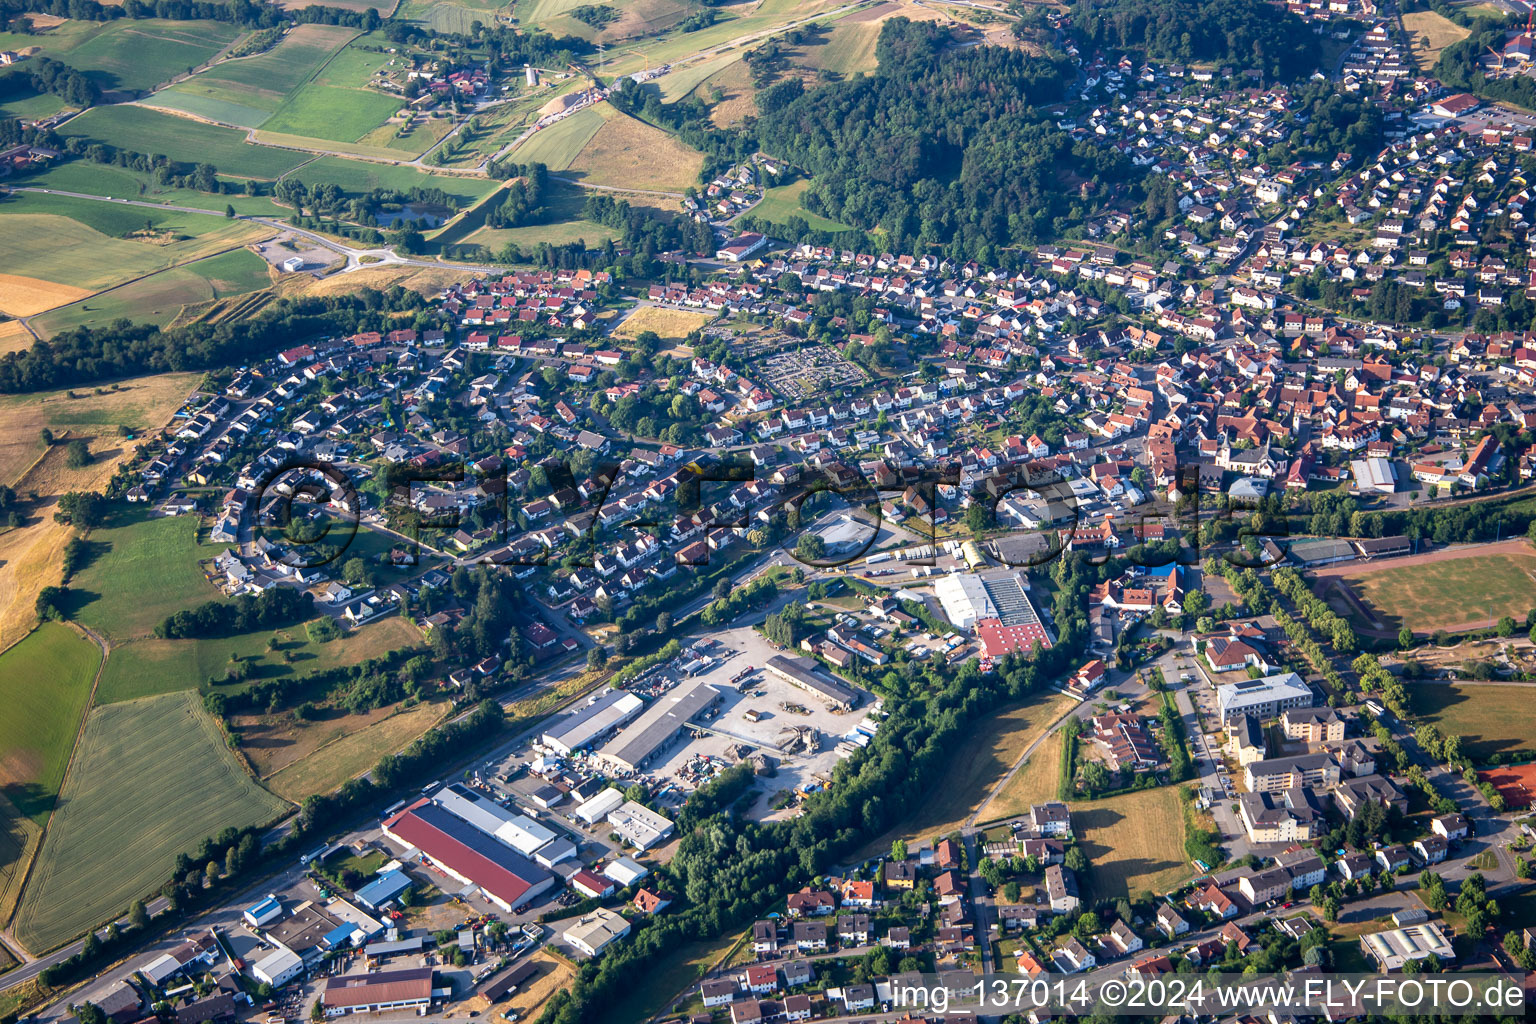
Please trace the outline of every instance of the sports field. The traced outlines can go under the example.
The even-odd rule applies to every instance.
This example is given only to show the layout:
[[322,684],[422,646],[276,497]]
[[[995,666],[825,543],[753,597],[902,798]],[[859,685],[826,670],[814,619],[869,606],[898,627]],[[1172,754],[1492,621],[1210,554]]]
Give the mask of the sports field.
[[342,735],[300,760],[268,777],[267,783],[273,792],[297,803],[314,794],[329,792],[349,780],[373,768],[384,755],[398,752],[424,733],[443,717],[445,706],[440,704],[422,704],[381,719],[359,730]]
[[[292,676],[347,665],[421,643],[421,633],[395,615],[368,624],[328,644],[311,643],[303,624],[279,630],[239,634],[231,637],[175,640],[153,638],[139,639],[113,646],[104,669],[96,697],[99,704],[200,688],[209,691],[209,678],[224,679],[233,657],[251,664],[250,673],[242,684],[221,683],[219,689],[230,693],[267,679]],[[275,635],[280,640],[276,649],[269,649],[268,642]]]
[[306,24],[292,28],[272,50],[255,56],[222,62],[187,80],[159,92],[143,102],[149,106],[180,111],[228,125],[249,128],[260,127],[338,51],[359,33],[347,27]]
[[1520,622],[1536,600],[1536,554],[1524,540],[1499,544],[1438,551],[1423,555],[1392,559],[1366,566],[1349,565],[1333,567],[1314,573],[1323,587],[1333,578],[1349,586],[1381,627],[1376,632],[1394,636],[1404,624],[1423,636],[1441,629],[1454,631],[1478,628],[1509,614]]
[[257,786],[227,751],[218,728],[195,694],[178,694],[95,708],[88,718],[78,755],[13,922],[16,935],[30,948],[39,951],[53,947],[120,912],[168,878],[176,855],[227,826],[250,826],[276,819],[289,805]]
[[61,126],[59,134],[130,150],[164,155],[182,164],[210,163],[227,175],[260,179],[275,178],[311,158],[309,154],[247,144],[244,132],[201,122],[139,105],[125,104],[93,108]]
[[199,519],[195,516],[151,517],[146,513],[122,507],[104,527],[93,531],[88,541],[91,551],[90,563],[77,573],[72,583],[74,617],[116,642],[150,634],[154,626],[171,613],[220,597],[214,587],[206,580],[197,563],[226,549],[226,545],[198,544]]
[[[568,175],[588,183],[610,187],[679,192],[691,185],[697,185],[699,173],[703,165],[703,154],[666,132],[638,119],[613,111],[614,116],[608,117],[566,167]],[[601,109],[613,110],[605,104]]]
[[1087,882],[1087,899],[1114,899],[1146,891],[1165,893],[1192,877],[1195,872],[1185,856],[1183,814],[1178,787],[1166,786],[1093,801],[1077,801],[1069,804],[1075,837],[1092,865]]
[[60,785],[101,658],[98,645],[72,628],[58,623],[46,623],[0,656],[0,706],[6,709],[0,717],[0,790],[11,805],[40,825],[45,823]]
[[1479,781],[1492,784],[1504,799],[1507,808],[1511,810],[1524,810],[1530,808],[1536,797],[1536,764],[1510,765],[1478,773]]
[[1495,754],[1524,750],[1536,750],[1536,686],[1465,683],[1451,684],[1420,683],[1407,685],[1414,713],[1437,726],[1444,735],[1458,735],[1464,752],[1475,761],[1483,762]]
[[249,249],[240,248],[157,273],[47,313],[33,321],[34,329],[46,337],[79,326],[103,326],[120,318],[165,327],[187,306],[268,288],[273,280],[268,263]]

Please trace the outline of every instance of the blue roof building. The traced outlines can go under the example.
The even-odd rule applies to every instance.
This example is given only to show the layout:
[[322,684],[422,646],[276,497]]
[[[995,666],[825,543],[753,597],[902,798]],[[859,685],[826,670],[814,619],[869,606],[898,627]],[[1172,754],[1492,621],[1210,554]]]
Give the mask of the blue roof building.
[[379,876],[355,892],[356,899],[371,910],[376,910],[382,905],[396,898],[413,884],[411,879],[403,871],[396,869]]

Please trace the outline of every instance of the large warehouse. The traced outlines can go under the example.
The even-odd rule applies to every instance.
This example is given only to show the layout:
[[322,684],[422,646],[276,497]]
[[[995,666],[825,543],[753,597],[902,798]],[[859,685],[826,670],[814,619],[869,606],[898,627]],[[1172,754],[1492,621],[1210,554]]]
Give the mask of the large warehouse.
[[528,816],[501,806],[488,797],[478,793],[459,783],[454,783],[435,794],[434,801],[451,813],[513,848],[525,856],[532,856],[556,839],[556,833]]
[[428,800],[421,800],[383,821],[384,834],[402,845],[417,850],[437,868],[468,886],[476,886],[487,899],[506,911],[549,888],[554,883],[554,876],[494,837]]
[[642,697],[624,690],[609,690],[585,706],[561,717],[542,734],[542,742],[553,750],[568,756],[591,745],[610,731],[626,724],[641,712],[645,705]]
[[833,706],[847,709],[855,706],[859,699],[858,692],[836,680],[816,662],[811,659],[776,655],[767,660],[766,668],[776,676],[800,688],[817,695]]
[[[324,1015],[328,1017],[391,1010],[420,1010],[430,1006],[434,997],[434,972],[431,967],[372,973],[336,976],[327,979],[321,997]],[[450,987],[441,992],[445,996],[453,991]]]
[[710,685],[697,683],[683,684],[659,697],[633,722],[597,751],[597,757],[618,770],[636,772],[667,747],[674,738],[687,727],[692,720],[701,715],[721,700],[721,692]]

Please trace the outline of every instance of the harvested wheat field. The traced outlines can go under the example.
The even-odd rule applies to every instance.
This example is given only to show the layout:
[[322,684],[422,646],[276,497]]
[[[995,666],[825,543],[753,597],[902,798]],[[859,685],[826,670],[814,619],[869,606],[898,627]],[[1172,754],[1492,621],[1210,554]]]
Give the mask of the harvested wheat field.
[[32,335],[19,320],[11,320],[0,323],[0,356],[16,351],[23,351],[30,347],[34,339]]
[[582,148],[567,168],[571,175],[588,183],[620,188],[679,191],[698,182],[698,176],[703,164],[703,155],[668,133],[637,119],[614,111]]
[[[60,583],[60,558],[72,531],[52,520],[52,509],[57,497],[68,490],[99,489],[109,480],[117,465],[130,454],[133,443],[118,436],[119,424],[139,432],[161,428],[190,394],[199,375],[183,373],[137,378],[102,394],[57,392],[0,398],[0,482],[11,486],[29,503],[24,526],[0,533],[0,650],[12,644],[33,626],[35,597],[43,587]],[[62,444],[46,450],[39,436],[46,427],[60,440],[84,437],[90,444],[93,460],[81,469],[68,469]]]
[[19,275],[0,274],[0,311],[13,316],[27,317],[86,298],[94,294],[92,290]]

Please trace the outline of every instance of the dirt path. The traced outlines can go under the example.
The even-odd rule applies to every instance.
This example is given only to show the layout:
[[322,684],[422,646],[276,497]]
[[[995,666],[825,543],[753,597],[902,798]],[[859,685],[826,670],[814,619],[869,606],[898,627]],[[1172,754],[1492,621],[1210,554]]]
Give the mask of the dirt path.
[[1081,704],[1075,703],[1070,706],[1055,720],[1029,745],[1010,768],[988,793],[978,806],[964,821],[964,828],[970,828],[974,826],[990,803],[1002,792],[1039,746],[1045,742],[1066,720],[1077,712]]

